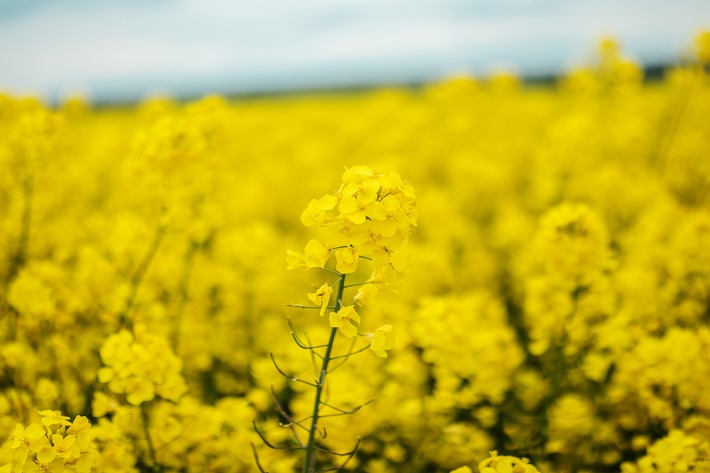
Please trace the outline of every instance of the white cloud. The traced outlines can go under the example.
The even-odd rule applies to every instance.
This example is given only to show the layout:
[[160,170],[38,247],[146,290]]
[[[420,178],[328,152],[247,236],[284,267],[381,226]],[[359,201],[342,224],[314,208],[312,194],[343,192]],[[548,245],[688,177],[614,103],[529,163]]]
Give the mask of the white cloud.
[[60,90],[77,83],[101,96],[112,88],[135,89],[135,96],[141,95],[140,88],[191,82],[229,80],[239,82],[245,88],[257,88],[263,83],[289,77],[337,77],[338,72],[376,82],[385,72],[390,80],[400,66],[403,80],[415,74],[431,76],[451,69],[481,70],[494,63],[517,64],[522,72],[558,71],[573,60],[585,56],[599,36],[610,33],[620,38],[636,57],[649,61],[668,60],[688,43],[697,28],[710,26],[710,2],[699,0],[678,0],[672,3],[659,0],[600,0],[593,2],[554,0],[313,0],[261,0],[257,2],[225,0],[141,1],[129,2],[78,0],[46,3],[0,19],[0,87],[19,92]]

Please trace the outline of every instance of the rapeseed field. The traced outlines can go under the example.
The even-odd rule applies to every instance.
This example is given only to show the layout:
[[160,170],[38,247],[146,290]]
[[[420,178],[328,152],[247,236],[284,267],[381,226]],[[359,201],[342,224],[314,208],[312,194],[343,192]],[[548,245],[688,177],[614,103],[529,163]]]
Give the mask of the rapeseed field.
[[212,96],[187,103],[155,98],[138,105],[94,108],[77,99],[51,109],[33,98],[0,97],[0,472],[291,472],[296,471],[544,473],[601,472],[710,472],[710,33],[702,33],[685,59],[657,81],[644,81],[643,72],[610,40],[602,41],[596,61],[548,86],[527,85],[504,73],[485,80],[461,77],[419,87],[234,100]]

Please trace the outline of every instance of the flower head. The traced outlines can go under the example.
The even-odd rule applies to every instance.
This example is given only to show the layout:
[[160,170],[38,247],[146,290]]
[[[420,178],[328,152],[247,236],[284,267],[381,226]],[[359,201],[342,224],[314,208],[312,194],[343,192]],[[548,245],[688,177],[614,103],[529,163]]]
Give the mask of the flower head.
[[301,216],[302,223],[308,227],[324,227],[330,231],[332,245],[315,240],[310,240],[303,254],[291,251],[287,255],[287,264],[289,269],[323,268],[328,260],[333,246],[344,246],[335,250],[336,270],[343,275],[356,271],[360,256],[372,260],[375,271],[386,271],[390,276],[388,283],[404,271],[406,257],[402,255],[394,259],[382,254],[382,248],[387,248],[388,253],[403,247],[417,223],[416,199],[413,188],[396,173],[384,174],[366,166],[354,166],[345,170],[340,188],[337,192],[312,200]]
[[370,342],[370,349],[378,356],[384,358],[388,356],[385,350],[390,350],[394,347],[395,339],[394,335],[392,334],[393,326],[389,324],[387,324],[380,327],[373,332],[369,332],[363,337]]

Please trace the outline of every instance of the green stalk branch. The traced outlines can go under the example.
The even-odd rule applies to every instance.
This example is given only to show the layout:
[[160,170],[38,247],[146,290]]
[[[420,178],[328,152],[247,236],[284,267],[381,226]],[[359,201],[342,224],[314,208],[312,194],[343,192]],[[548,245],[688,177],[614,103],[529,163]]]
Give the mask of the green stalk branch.
[[140,411],[143,428],[147,443],[153,471],[158,472],[162,472],[163,470],[162,465],[157,462],[157,455],[155,447],[149,432],[149,419],[147,409],[145,403],[142,403]]
[[[316,434],[318,430],[319,411],[321,404],[321,398],[328,371],[328,366],[331,359],[331,355],[338,328],[332,327],[325,353],[323,357],[320,374],[316,387],[315,399],[312,414],[312,420],[307,442],[305,447],[306,453],[302,473],[311,473],[315,471],[315,466]],[[341,273],[338,286],[335,303],[335,311],[341,310],[346,275]]]

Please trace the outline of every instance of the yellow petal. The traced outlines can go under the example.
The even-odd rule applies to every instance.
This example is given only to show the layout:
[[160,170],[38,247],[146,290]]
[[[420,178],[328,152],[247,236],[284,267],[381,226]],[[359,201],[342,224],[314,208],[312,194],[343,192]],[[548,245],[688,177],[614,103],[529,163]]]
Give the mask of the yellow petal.
[[333,195],[324,195],[318,202],[317,206],[319,210],[331,210],[335,208],[338,203],[338,198]]
[[330,312],[329,315],[329,325],[334,328],[339,328],[342,321],[342,318],[335,312]]
[[55,459],[56,455],[54,449],[50,446],[46,445],[37,453],[37,459],[39,463],[44,465],[48,464]]
[[357,334],[357,330],[355,326],[349,322],[345,322],[340,328],[340,330],[346,337],[351,338],[355,337]]

